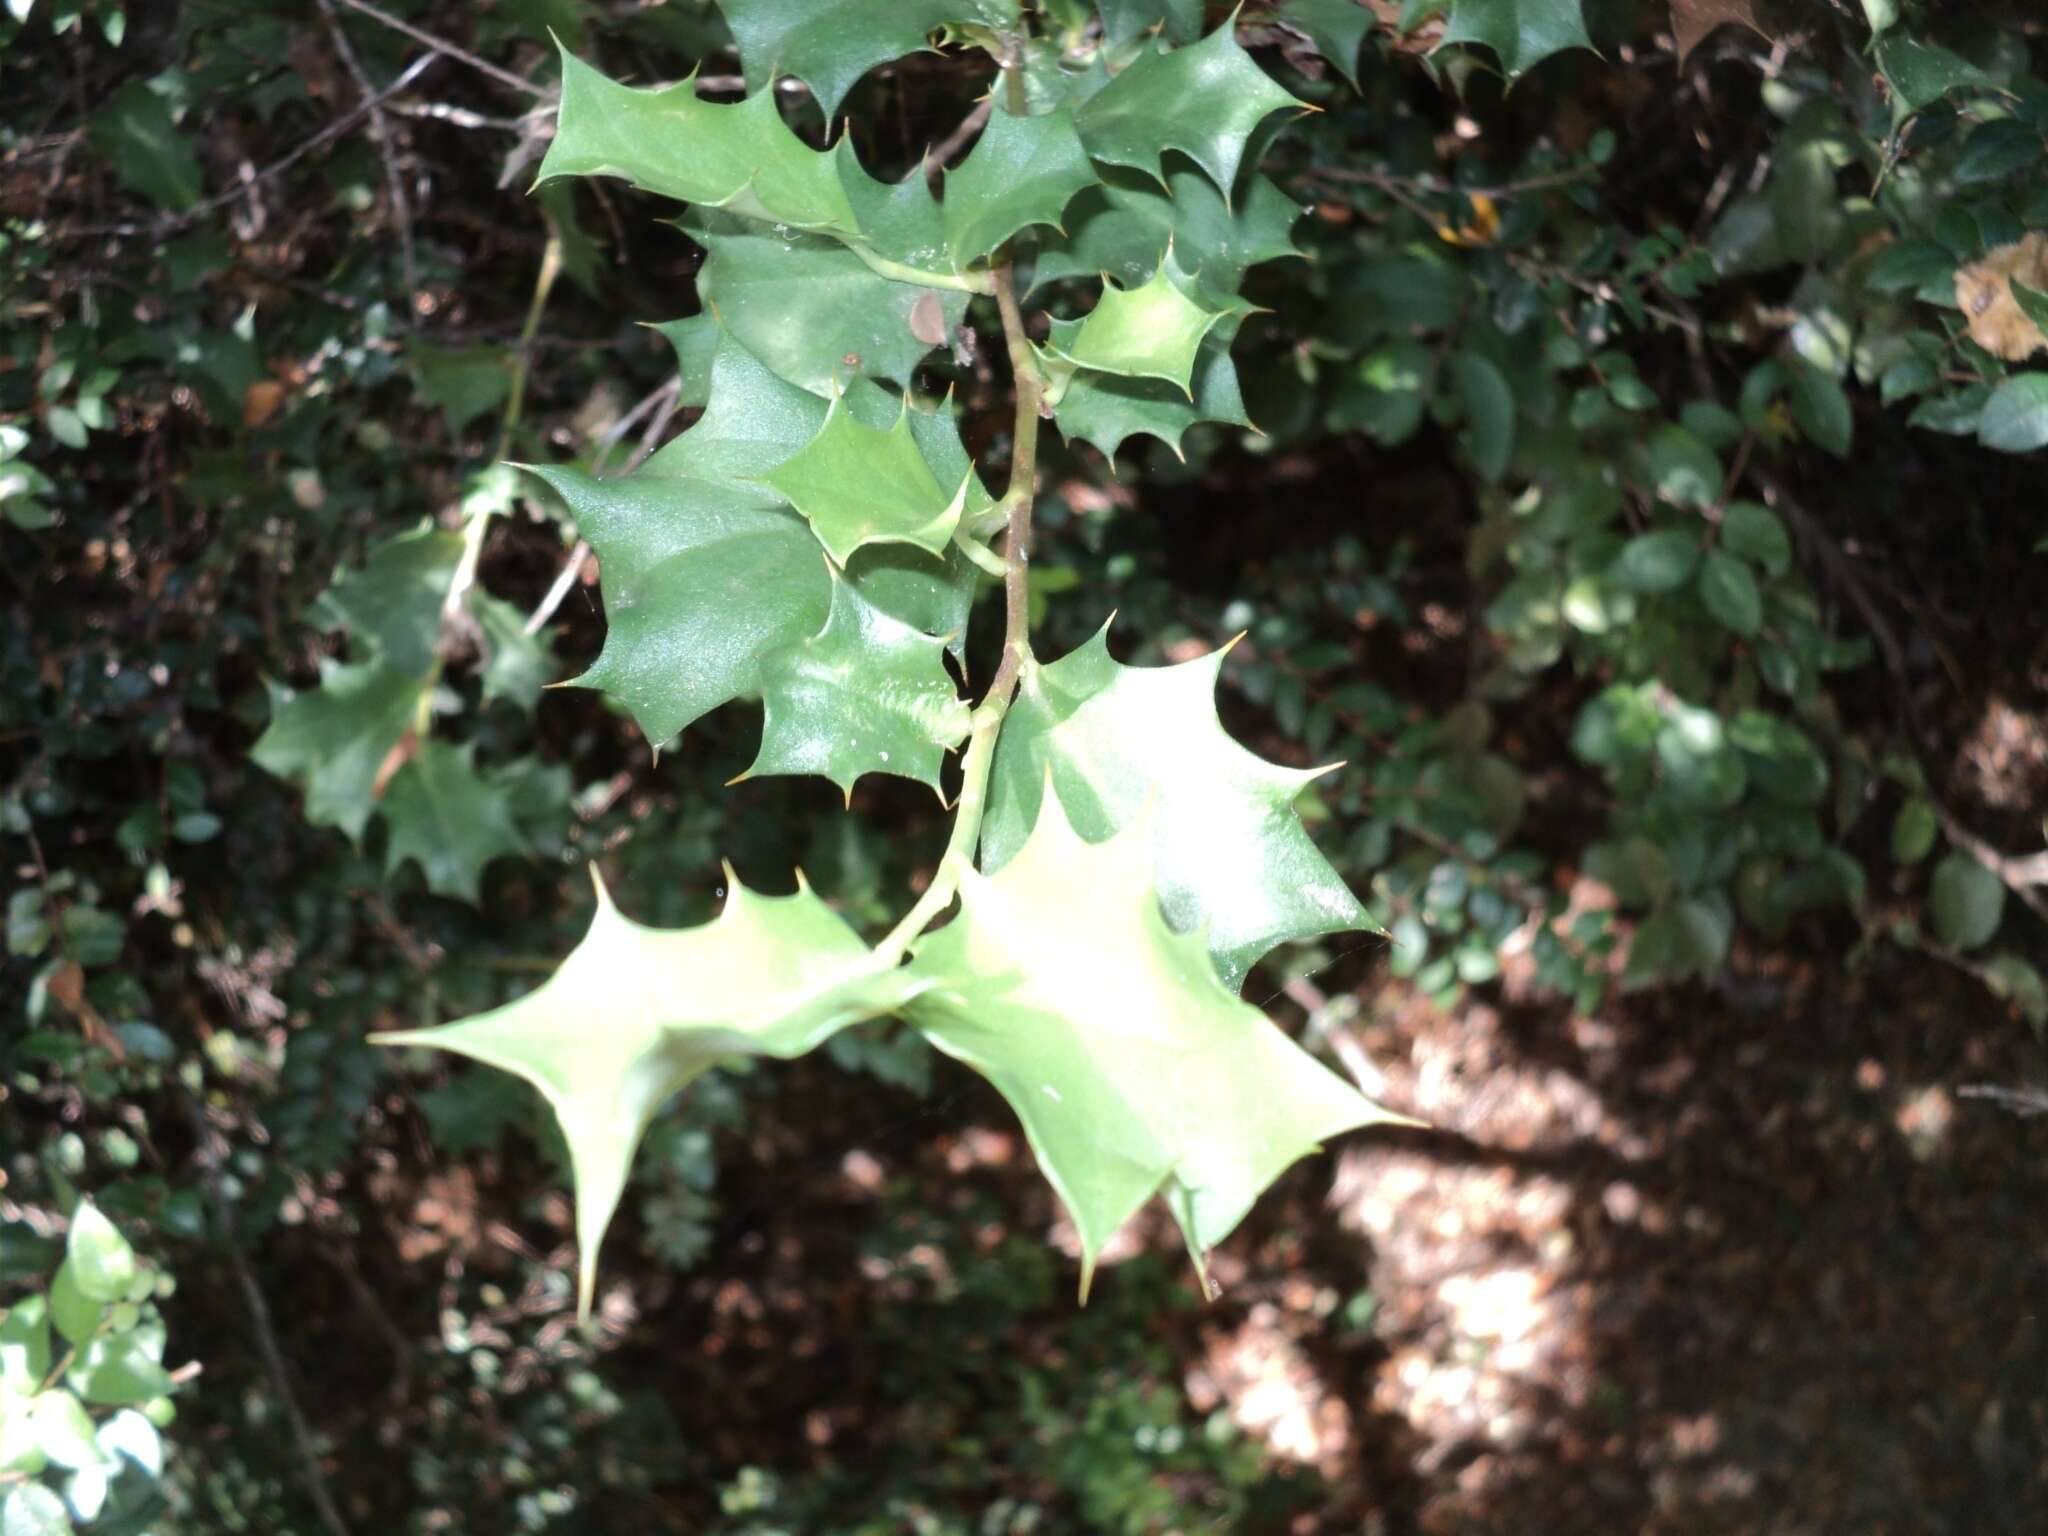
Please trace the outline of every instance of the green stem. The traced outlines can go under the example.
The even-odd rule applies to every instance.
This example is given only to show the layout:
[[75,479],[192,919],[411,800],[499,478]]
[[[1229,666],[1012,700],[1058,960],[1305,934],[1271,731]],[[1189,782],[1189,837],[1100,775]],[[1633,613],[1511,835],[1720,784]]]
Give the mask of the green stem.
[[971,716],[969,739],[962,762],[963,776],[947,846],[924,893],[875,949],[875,963],[886,970],[899,964],[912,944],[956,896],[963,875],[971,868],[986,808],[987,787],[996,743],[1023,671],[1030,662],[1028,561],[1036,481],[1036,461],[1043,382],[1015,294],[1011,265],[1005,262],[991,271],[1013,373],[1016,409],[1009,482],[1001,505],[1007,512],[1003,573],[1007,630],[1001,662],[986,694]]
[[910,945],[954,898],[964,872],[970,870],[986,807],[986,792],[994,748],[1010,698],[991,695],[975,710],[963,763],[963,782],[954,808],[955,820],[946,848],[925,892],[875,949],[875,960],[879,969],[891,969],[900,963]]
[[991,274],[985,271],[935,272],[901,263],[882,256],[860,241],[850,240],[845,242],[847,248],[875,273],[892,281],[934,288],[945,288],[986,295],[993,292]]
[[[548,236],[516,351],[510,388],[495,458],[502,460],[509,454],[522,413],[530,367],[532,342],[538,330],[551,289],[561,270],[562,246],[559,232],[550,220]],[[475,577],[492,514],[487,508],[472,515],[464,528],[464,546],[442,607],[443,633],[458,622]]]

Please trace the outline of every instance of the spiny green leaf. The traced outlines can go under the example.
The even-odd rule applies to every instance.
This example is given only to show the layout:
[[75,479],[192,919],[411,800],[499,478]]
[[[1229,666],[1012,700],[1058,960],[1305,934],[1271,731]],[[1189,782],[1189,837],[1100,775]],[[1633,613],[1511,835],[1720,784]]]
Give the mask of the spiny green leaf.
[[423,690],[423,679],[379,661],[352,665],[326,658],[320,665],[320,687],[303,693],[271,682],[272,721],[249,754],[260,767],[302,788],[305,814],[313,824],[337,827],[358,840],[372,811],[374,790],[380,766],[411,724]]
[[1106,167],[1099,185],[1081,192],[1067,208],[1063,233],[1042,235],[1032,278],[1034,286],[1057,279],[1108,276],[1126,287],[1142,284],[1157,271],[1168,248],[1197,291],[1223,301],[1237,292],[1249,267],[1268,260],[1301,255],[1289,235],[1302,210],[1274,181],[1259,173],[1248,174],[1238,188],[1238,204],[1233,211],[1208,177],[1175,154],[1167,160],[1164,186],[1145,173]]
[[1159,439],[1178,457],[1183,457],[1182,440],[1187,429],[1203,421],[1250,427],[1230,353],[1231,337],[1237,326],[1233,323],[1217,327],[1206,337],[1196,355],[1190,395],[1170,382],[1073,369],[1055,358],[1051,372],[1064,365],[1071,375],[1058,390],[1054,420],[1065,438],[1093,443],[1113,463],[1120,446],[1133,435],[1148,435]]
[[733,104],[714,103],[698,97],[693,79],[662,89],[635,89],[615,82],[562,49],[563,86],[556,133],[536,179],[539,184],[559,176],[616,176],[648,191],[707,207],[724,208],[799,230],[822,230],[857,238],[855,218],[832,154],[811,149],[783,121],[768,89]]
[[[609,631],[598,661],[577,683],[605,689],[630,710],[651,742],[662,746],[703,713],[743,694],[760,692],[762,658],[818,633],[829,615],[831,579],[811,528],[760,477],[792,457],[823,428],[831,404],[775,375],[729,334],[721,339],[712,366],[708,406],[697,424],[628,478],[600,479],[563,467],[534,468],[568,503],[600,560]],[[848,562],[844,575],[872,605],[928,634],[957,635],[963,630],[977,577],[962,555],[949,550],[944,560],[899,544],[862,551]],[[948,468],[944,438],[964,463],[950,419],[927,421],[912,419],[912,434],[925,433],[929,462]],[[898,405],[862,380],[842,400],[849,415],[899,410]]]
[[792,0],[718,0],[738,45],[749,89],[762,89],[779,73],[793,75],[810,86],[828,122],[833,118],[850,87],[871,67],[925,49],[928,35],[948,23],[967,21],[997,28],[1016,25],[1016,0]]
[[381,806],[387,825],[386,872],[395,872],[408,858],[417,862],[431,892],[477,904],[482,870],[493,858],[524,853],[527,846],[514,821],[509,790],[480,776],[473,766],[474,743],[459,746],[430,738],[392,778]]
[[688,930],[656,930],[622,916],[598,882],[598,907],[587,935],[548,982],[519,1001],[447,1026],[371,1036],[376,1043],[451,1050],[526,1078],[550,1101],[568,1146],[576,1188],[580,1310],[589,1313],[599,1244],[623,1189],[632,1157],[652,1117],[673,1094],[724,1057],[754,1055],[788,1059],[805,1053],[845,1026],[894,1010],[929,984],[899,968],[878,971],[860,938],[803,884],[790,897],[774,898],[748,891],[728,869],[726,904],[717,920]]
[[[929,288],[880,276],[856,255],[833,240],[792,232],[785,236],[712,212],[692,210],[680,224],[708,250],[697,278],[699,298],[723,326],[780,375],[813,392],[826,393],[858,374],[906,382],[934,342],[926,338],[957,327],[965,311],[965,292]],[[918,317],[921,304],[934,325],[925,330]]]
[[936,479],[912,433],[907,402],[889,429],[881,430],[861,423],[843,401],[835,401],[821,430],[803,447],[762,479],[809,520],[816,535],[836,563],[843,565],[863,545],[904,542],[939,556],[948,548],[965,504],[967,481],[945,487]]
[[1493,50],[1511,80],[1554,54],[1573,47],[1592,48],[1581,12],[1581,0],[1448,0],[1448,12],[1441,43],[1481,44]]
[[760,750],[744,776],[816,773],[833,781],[850,798],[855,783],[865,772],[893,773],[939,788],[939,772],[945,750],[957,746],[968,731],[968,712],[944,666],[945,641],[922,633],[876,608],[847,583],[834,579],[829,620],[819,634],[768,656],[761,667],[764,720]]
[[1341,1131],[1394,1119],[1304,1052],[1217,978],[1200,934],[1174,932],[1162,915],[1152,876],[1154,838],[1143,824],[1091,846],[1054,806],[999,873],[963,875],[957,919],[919,943],[911,972],[931,987],[905,1015],[939,1048],[987,1076],[1016,1110],[1042,1169],[1074,1221],[1082,1243],[1081,1295],[1086,1298],[1096,1259],[1119,1227],[1154,1193],[1164,1194],[1199,1269],[1268,1185],[1289,1165]]
[[1234,20],[1226,22],[1200,42],[1168,52],[1147,51],[1085,103],[1075,118],[1084,142],[1095,158],[1160,176],[1162,154],[1177,148],[1202,167],[1229,201],[1250,134],[1262,119],[1278,109],[1302,105],[1268,76],[1236,42]]
[[1076,131],[1072,115],[1066,109],[1031,117],[1014,117],[998,103],[967,160],[947,174],[943,212],[949,247],[956,264],[986,257],[1019,230],[1034,224],[1058,226],[1071,199],[1097,181],[1094,167]]
[[1377,22],[1374,13],[1356,0],[1286,0],[1278,20],[1307,37],[1322,57],[1334,66],[1356,89],[1358,82],[1357,66],[1364,39]]
[[1140,286],[1121,288],[1106,282],[1096,307],[1080,321],[1054,323],[1047,350],[1080,367],[1124,376],[1161,379],[1178,386],[1189,398],[1196,355],[1204,339],[1231,311],[1191,296],[1168,251],[1149,280]]
[[387,663],[409,675],[423,675],[434,661],[443,604],[463,549],[462,535],[425,526],[385,541],[372,550],[361,568],[341,573],[308,610],[307,619],[319,627],[346,630],[353,641],[372,641]]
[[700,409],[708,403],[711,364],[724,328],[720,325],[718,316],[708,310],[679,320],[649,325],[670,343],[676,354],[679,379],[678,406],[687,409]]
[[1115,662],[1108,651],[1106,627],[1085,645],[1052,664],[1028,663],[998,743],[981,837],[985,867],[998,871],[1019,852],[1039,819],[1047,776],[1065,813],[1084,837],[1100,841],[1134,823],[1149,806],[1158,888],[1167,918],[1181,931],[1201,931],[1225,981],[1236,987],[1253,964],[1279,943],[1371,925],[1356,899],[1310,840],[1292,805],[1305,786],[1324,771],[1284,769],[1248,752],[1223,731],[1212,698],[1224,650],[1169,668],[1132,668]]
[[1144,31],[1158,27],[1168,41],[1183,43],[1191,41],[1198,35],[1202,20],[1203,0],[1096,0],[1096,8],[1101,16],[1104,34],[1112,45],[1126,43]]
[[481,682],[484,701],[506,700],[522,710],[532,710],[548,680],[550,665],[548,641],[544,633],[527,633],[527,615],[514,605],[472,590],[466,602],[481,631],[484,654]]

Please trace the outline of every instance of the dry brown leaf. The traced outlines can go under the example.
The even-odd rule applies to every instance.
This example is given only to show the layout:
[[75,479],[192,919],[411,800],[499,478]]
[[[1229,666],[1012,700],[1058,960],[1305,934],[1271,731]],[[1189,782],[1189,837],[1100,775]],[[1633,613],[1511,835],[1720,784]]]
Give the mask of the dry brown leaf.
[[250,384],[245,391],[242,413],[244,428],[253,430],[266,424],[279,412],[285,399],[285,386],[274,379],[260,379]]
[[2012,362],[2023,358],[2048,345],[2042,331],[2021,309],[2011,290],[2014,279],[2032,289],[2048,291],[2048,233],[2034,230],[2015,243],[1994,248],[1978,261],[1957,269],[1955,276],[1956,299],[1966,319],[1972,340],[1995,356]]
[[1724,25],[1743,26],[1768,39],[1770,35],[1756,19],[1756,0],[1671,0],[1670,15],[1678,62],[1681,69],[1692,51],[1713,32]]
[[946,326],[942,302],[936,292],[927,290],[914,302],[908,318],[908,327],[914,338],[928,346],[942,345],[946,337]]
[[1447,26],[1442,12],[1434,13],[1419,23],[1412,31],[1404,32],[1400,26],[1405,0],[1366,0],[1366,4],[1397,51],[1424,55],[1437,47]]

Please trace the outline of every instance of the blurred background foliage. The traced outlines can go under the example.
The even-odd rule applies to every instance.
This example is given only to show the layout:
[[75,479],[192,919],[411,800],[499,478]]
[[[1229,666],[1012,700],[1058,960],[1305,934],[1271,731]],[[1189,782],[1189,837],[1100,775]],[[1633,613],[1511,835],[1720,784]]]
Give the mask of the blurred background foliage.
[[[376,1056],[365,1034],[474,1012],[532,985],[582,928],[590,858],[645,922],[697,922],[716,906],[720,856],[772,890],[797,866],[871,932],[939,847],[939,810],[908,785],[722,784],[749,761],[754,724],[726,710],[662,760],[591,692],[542,690],[595,657],[603,622],[576,529],[503,459],[626,469],[692,416],[668,341],[632,320],[690,314],[697,248],[612,188],[525,190],[550,131],[556,37],[618,76],[737,90],[730,34],[711,3],[8,0],[0,24],[0,843],[7,881],[0,1089],[0,1501],[8,1532],[623,1531],[934,1533],[1542,1529],[1563,1472],[1596,1528],[1736,1529],[1749,1498],[1793,1528],[1866,1529],[1847,1494],[1655,1480],[1658,1439],[1696,1405],[1625,1396],[1625,1372],[1542,1387],[1533,1439],[1444,1427],[1389,1385],[1430,1323],[1390,1304],[1368,1217],[1335,1231],[1313,1166],[1239,1239],[1238,1286],[1213,1308],[1141,1241],[1080,1313],[1001,1103],[900,1031],[870,1026],[787,1071],[715,1073],[656,1125],[614,1238],[599,1319],[574,1326],[560,1146],[524,1086],[491,1072]],[[2048,39],[2031,5],[1764,0],[1253,0],[1235,22],[1264,68],[1320,111],[1276,126],[1250,175],[1300,209],[1293,258],[1256,266],[1235,355],[1251,422],[1056,450],[1033,580],[1047,656],[1081,643],[1114,607],[1129,660],[1181,659],[1245,632],[1223,673],[1225,723],[1272,758],[1347,762],[1307,801],[1318,838],[1393,937],[1299,946],[1247,987],[1399,1108],[1445,1127],[1416,1154],[1457,1163],[1490,1148],[1485,1051],[1455,1092],[1419,1067],[1506,1017],[1520,1055],[1608,1029],[1638,1078],[1682,1060],[1723,1137],[1786,1148],[1771,1119],[1840,1078],[1887,1093],[1903,1059],[1981,1129],[1938,1184],[2019,1290],[2042,1279],[2041,1138],[2042,1066],[2048,648],[2038,614],[2048,390]],[[1898,1465],[1893,1530],[2022,1529],[2047,1492],[2038,1325],[1969,1344]],[[864,159],[896,177],[956,129],[988,82],[982,54],[937,50],[870,69],[847,109]],[[1257,1323],[1351,1403],[1348,1437],[1289,1441],[1212,1360]],[[1039,29],[1076,55],[1204,30],[1189,0],[1044,0]],[[1007,410],[976,312],[925,383],[958,392],[970,448],[998,440]],[[433,627],[475,509],[493,509],[467,646],[437,654]],[[1879,1128],[1914,1231],[1932,1102],[1908,1098]],[[1079,219],[1041,274],[1145,276]],[[1941,1329],[1971,1310],[1933,1282],[1883,1327]],[[429,676],[423,709],[391,715],[380,678],[402,662]],[[1716,1099],[1712,1074],[1755,1076],[1778,1109]],[[1896,1010],[1859,1035],[1814,998]],[[1797,1158],[1740,1177],[1797,1189]],[[791,122],[822,137],[816,104],[794,89]],[[1664,1258],[1607,1274],[1622,1299]],[[1574,1131],[1631,1160],[1629,1131]]]

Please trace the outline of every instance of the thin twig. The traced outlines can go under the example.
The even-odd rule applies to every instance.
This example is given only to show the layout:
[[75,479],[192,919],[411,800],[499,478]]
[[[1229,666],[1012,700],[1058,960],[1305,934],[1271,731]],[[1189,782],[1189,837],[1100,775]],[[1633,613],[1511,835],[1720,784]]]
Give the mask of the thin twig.
[[1016,411],[1009,480],[1002,503],[1007,511],[1004,584],[1006,617],[1004,652],[991,684],[972,714],[952,830],[931,881],[914,905],[874,949],[875,964],[884,968],[896,966],[924,929],[953,901],[964,873],[972,867],[986,806],[986,791],[996,741],[1026,663],[1030,660],[1028,568],[1043,383],[1015,295],[1013,269],[1005,259],[991,273],[1013,372]]
[[194,1132],[197,1154],[219,1235],[244,1298],[257,1347],[288,1425],[309,1497],[323,1526],[333,1536],[350,1536],[330,1493],[309,1425],[294,1395],[283,1355],[278,1347],[270,1309],[235,1235],[233,1213],[223,1187],[224,1140],[208,1120],[196,1097],[180,1083],[173,1087]]
[[1403,176],[1369,169],[1346,167],[1310,167],[1301,174],[1303,178],[1370,185],[1393,196],[1398,188],[1416,192],[1442,195],[1455,193],[1470,198],[1500,199],[1573,184],[1593,178],[1598,172],[1591,167],[1534,176],[1520,180],[1486,186],[1469,187],[1432,176]]
[[2048,1090],[2030,1087],[2017,1088],[1988,1084],[1972,1084],[1958,1086],[1957,1097],[1983,1100],[1994,1103],[2024,1118],[2048,1114]]
[[925,175],[936,193],[941,174],[968,143],[983,130],[992,112],[994,96],[992,92],[980,101],[951,133],[928,151],[924,165]]
[[348,132],[391,97],[407,88],[437,60],[431,52],[412,62],[392,83],[321,129],[277,161],[238,182],[231,190],[204,200],[181,212],[167,213],[153,220],[66,227],[59,232],[60,238],[107,236],[167,235],[194,222],[209,213],[248,196],[308,154]]
[[553,615],[577,581],[590,554],[590,548],[587,542],[579,538],[554,582],[524,625],[524,633],[529,636],[537,634]]
[[339,56],[358,87],[369,116],[372,137],[377,146],[400,235],[403,276],[407,291],[407,303],[410,307],[418,288],[410,202],[398,164],[388,120],[377,99],[376,93],[334,9],[334,0],[317,0],[328,22]]
[[411,38],[435,51],[466,64],[513,88],[543,99],[550,97],[552,92],[412,23],[395,16],[363,0],[339,0],[345,5]]
[[[1924,756],[1925,744],[1914,705],[1903,649],[1847,552],[1767,467],[1753,463],[1748,473],[1834,577],[1869,629],[1895,683],[1904,726],[1915,757]],[[2048,884],[2048,853],[2019,857],[2006,855],[1968,829],[1936,798],[1928,796],[1938,823],[1951,843],[1981,864],[2043,921],[2048,921],[2048,899],[2040,889]]]

